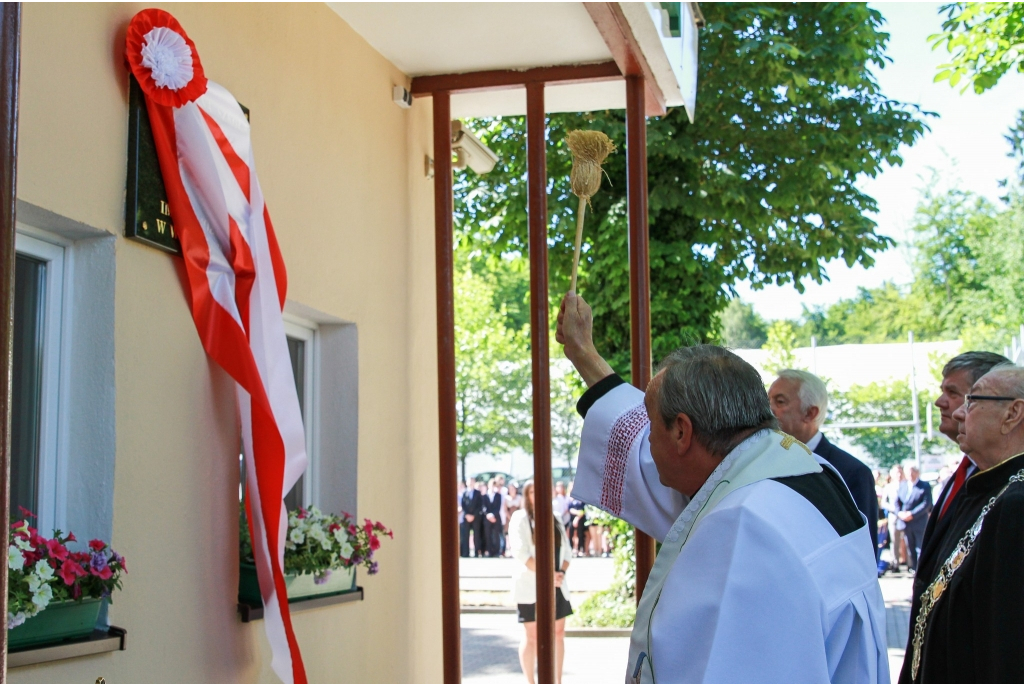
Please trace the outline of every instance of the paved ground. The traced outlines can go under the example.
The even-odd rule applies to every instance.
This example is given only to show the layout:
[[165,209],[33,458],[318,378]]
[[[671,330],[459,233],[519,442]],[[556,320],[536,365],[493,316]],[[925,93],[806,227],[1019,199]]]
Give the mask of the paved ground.
[[[463,662],[463,683],[525,683],[519,666],[518,647],[521,631],[514,613],[492,614],[462,614]],[[567,637],[563,683],[622,683],[629,649],[629,639],[625,637]]]
[[[520,670],[517,650],[522,629],[517,622],[515,613],[507,611],[501,613],[462,613],[463,665],[465,683],[521,683],[525,680]],[[566,657],[563,679],[564,683],[621,683],[628,654],[629,640],[624,637],[567,637],[566,642]],[[879,581],[886,604],[887,631],[891,679],[896,682],[902,663],[908,633],[912,578],[907,574],[888,574]],[[508,594],[515,562],[508,559],[462,559],[460,565],[462,587],[468,591],[463,597],[472,599],[473,604],[512,604]],[[612,580],[613,566],[610,559],[584,558],[574,560],[567,575],[572,591],[591,592],[608,587]]]

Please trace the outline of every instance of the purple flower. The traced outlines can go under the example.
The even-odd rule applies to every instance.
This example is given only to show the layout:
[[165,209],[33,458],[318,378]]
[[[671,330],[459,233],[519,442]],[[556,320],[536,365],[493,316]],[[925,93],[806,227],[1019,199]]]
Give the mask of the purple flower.
[[92,569],[98,573],[102,572],[108,566],[108,556],[103,552],[94,552],[91,556],[90,564]]
[[351,560],[350,560],[353,565],[357,565],[359,564],[363,561],[363,557],[361,554],[357,553],[352,556]]
[[374,561],[375,562],[372,562],[369,568],[368,573],[371,575],[378,573],[379,567],[378,562]]
[[321,585],[326,584],[332,572],[328,570],[323,573],[314,575],[314,583],[317,585]]

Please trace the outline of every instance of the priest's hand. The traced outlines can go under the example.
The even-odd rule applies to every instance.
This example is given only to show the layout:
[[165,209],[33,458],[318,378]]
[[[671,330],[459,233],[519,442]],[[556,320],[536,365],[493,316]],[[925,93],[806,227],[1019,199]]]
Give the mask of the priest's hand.
[[593,342],[593,316],[591,308],[582,297],[570,292],[563,298],[558,315],[556,333],[556,341],[563,345],[565,355],[581,375],[585,383],[590,387],[615,372],[597,351]]

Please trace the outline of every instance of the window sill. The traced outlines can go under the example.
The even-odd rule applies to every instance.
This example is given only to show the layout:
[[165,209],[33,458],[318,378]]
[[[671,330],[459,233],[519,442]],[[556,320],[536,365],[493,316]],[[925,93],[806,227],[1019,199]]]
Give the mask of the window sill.
[[[364,600],[364,592],[362,587],[356,587],[355,590],[338,594],[294,600],[288,603],[292,613],[306,610]],[[263,619],[264,611],[263,606],[254,606],[239,602],[238,609],[242,623],[246,623]]]
[[7,657],[8,668],[14,668],[61,660],[117,651],[125,651],[127,630],[111,625],[107,630],[96,629],[90,637],[76,641],[31,648],[10,652]]

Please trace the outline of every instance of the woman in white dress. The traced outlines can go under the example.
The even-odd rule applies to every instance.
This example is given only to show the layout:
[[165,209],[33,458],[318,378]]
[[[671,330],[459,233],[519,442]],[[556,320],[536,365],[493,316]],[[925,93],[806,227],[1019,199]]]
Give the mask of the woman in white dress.
[[[514,513],[509,523],[509,539],[512,556],[520,563],[513,575],[513,595],[518,607],[518,621],[524,625],[524,635],[519,648],[520,662],[528,683],[535,683],[536,651],[537,647],[536,614],[535,531],[536,527],[534,485],[532,481],[523,487],[523,508]],[[554,527],[556,544],[555,549],[555,617],[556,683],[560,683],[564,658],[565,618],[573,612],[569,599],[569,589],[565,580],[565,572],[569,566],[572,550],[562,521],[556,517],[549,523]]]

